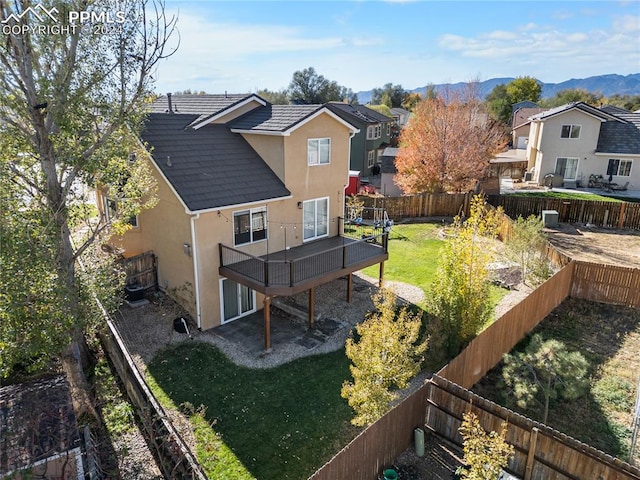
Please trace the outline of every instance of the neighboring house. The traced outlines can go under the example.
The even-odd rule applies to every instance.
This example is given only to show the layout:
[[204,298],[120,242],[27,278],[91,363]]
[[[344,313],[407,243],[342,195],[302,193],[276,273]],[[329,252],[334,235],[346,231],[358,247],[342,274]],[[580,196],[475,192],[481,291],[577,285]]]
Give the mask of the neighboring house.
[[[250,314],[264,307],[266,348],[270,348],[269,327],[270,297],[308,290],[312,301],[314,286],[345,275],[350,279],[353,271],[387,260],[386,248],[379,244],[356,242],[343,238],[344,189],[348,182],[350,139],[359,130],[322,105],[272,105],[256,95],[170,95],[157,99],[141,136],[151,152],[148,156],[158,183],[158,205],[140,214],[134,227],[122,237],[111,239],[110,243],[129,256],[152,250],[158,258],[158,284],[189,310],[199,329],[208,329]],[[101,208],[106,209],[109,200],[103,198]],[[310,322],[313,308],[311,300]]]
[[386,196],[401,196],[403,193],[399,186],[395,183],[394,178],[397,173],[395,161],[399,148],[387,147],[384,150],[381,156],[381,184],[380,191]]
[[545,111],[531,117],[530,131],[526,157],[528,162],[527,168],[531,171],[533,181],[543,184],[545,175],[550,173],[561,176],[564,180],[565,186],[587,185],[590,175],[598,175],[617,184],[635,190],[640,189],[640,115],[629,112],[622,112],[608,108],[596,108],[581,102],[576,102]]
[[326,105],[330,110],[351,124],[358,128],[359,132],[355,134],[351,144],[350,169],[361,172],[363,181],[367,181],[369,176],[379,172],[380,156],[385,147],[390,146],[393,119],[362,105],[354,105],[343,103],[331,102]]
[[535,108],[523,107],[514,111],[512,119],[512,149],[526,149],[528,141],[531,121],[529,119],[530,117],[548,110],[544,108]]
[[403,108],[395,107],[390,109],[393,118],[397,125],[402,129],[407,124],[411,115],[411,112]]

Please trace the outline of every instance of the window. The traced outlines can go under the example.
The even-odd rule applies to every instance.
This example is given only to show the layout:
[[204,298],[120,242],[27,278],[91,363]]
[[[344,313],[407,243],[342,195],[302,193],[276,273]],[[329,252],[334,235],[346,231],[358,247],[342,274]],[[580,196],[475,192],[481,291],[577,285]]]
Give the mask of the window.
[[368,167],[372,167],[375,163],[375,158],[376,160],[375,150],[372,150],[368,152],[368,154],[367,163]]
[[330,164],[330,138],[322,138],[318,139],[308,139],[308,165],[313,165]]
[[318,238],[328,236],[328,209],[329,199],[325,197],[325,198],[316,199],[303,202],[303,240],[306,241]]
[[609,160],[607,171],[607,175],[618,176],[630,176],[630,173],[632,164],[632,160],[610,159]]
[[556,163],[555,174],[561,175],[564,179],[571,180],[576,180],[578,161],[580,159],[576,158],[558,157]]
[[[118,204],[116,200],[109,198],[105,198],[104,203],[104,211],[106,218],[107,222],[115,221],[118,215]],[[133,216],[128,219],[128,223],[134,228],[138,227],[138,216]]]
[[378,125],[374,125],[368,126],[367,131],[367,139],[370,140],[376,139],[381,137],[382,128],[381,124],[376,124]]
[[387,123],[386,126],[386,135],[390,135],[391,131],[391,123]]
[[239,245],[256,242],[267,238],[267,211],[265,207],[254,209],[234,212],[233,216],[234,222],[234,245]]
[[572,138],[577,139],[578,137],[579,139],[581,126],[579,125],[563,125],[561,131],[561,138]]

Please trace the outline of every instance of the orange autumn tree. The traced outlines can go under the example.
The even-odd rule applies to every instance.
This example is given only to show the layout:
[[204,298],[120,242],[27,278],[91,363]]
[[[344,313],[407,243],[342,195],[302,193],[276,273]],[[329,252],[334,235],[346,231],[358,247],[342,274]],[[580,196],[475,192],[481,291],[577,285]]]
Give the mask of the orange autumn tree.
[[394,180],[405,194],[434,193],[453,191],[464,191],[473,189],[477,181],[485,177],[488,171],[489,160],[506,147],[507,142],[506,131],[488,116],[482,103],[475,93],[474,86],[471,82],[464,91],[448,91],[431,98],[425,98],[415,108],[412,119],[402,132],[400,138],[400,149],[396,158],[397,173]]

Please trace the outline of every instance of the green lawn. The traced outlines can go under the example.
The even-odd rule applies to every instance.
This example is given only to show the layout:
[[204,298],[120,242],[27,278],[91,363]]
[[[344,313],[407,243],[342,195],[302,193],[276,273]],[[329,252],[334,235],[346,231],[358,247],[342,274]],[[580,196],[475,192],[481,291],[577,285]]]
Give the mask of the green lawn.
[[600,201],[612,202],[635,201],[632,199],[622,199],[611,196],[604,196],[596,194],[582,193],[578,192],[574,193],[564,192],[546,191],[544,192],[526,192],[510,194],[510,196],[524,197],[543,198],[565,199],[570,200],[577,200]]
[[[389,260],[385,263],[384,278],[388,280],[405,282],[419,287],[427,294],[434,279],[438,265],[439,252],[444,242],[438,234],[443,225],[430,223],[426,224],[393,225],[389,239]],[[492,304],[496,305],[508,291],[493,285],[489,288]],[[379,274],[379,267],[375,265],[364,269],[364,273],[372,277],[377,278]],[[419,306],[424,308],[424,304]]]
[[274,369],[257,370],[236,366],[213,346],[201,343],[185,343],[161,352],[150,364],[147,377],[155,393],[166,406],[179,406],[187,402],[196,409],[201,405],[206,406],[205,416],[191,415],[198,439],[197,456],[210,478],[247,479],[286,479],[297,480],[308,477],[355,436],[358,430],[349,423],[353,413],[345,400],[340,397],[341,384],[350,377],[349,362],[343,350],[328,354],[300,359]]

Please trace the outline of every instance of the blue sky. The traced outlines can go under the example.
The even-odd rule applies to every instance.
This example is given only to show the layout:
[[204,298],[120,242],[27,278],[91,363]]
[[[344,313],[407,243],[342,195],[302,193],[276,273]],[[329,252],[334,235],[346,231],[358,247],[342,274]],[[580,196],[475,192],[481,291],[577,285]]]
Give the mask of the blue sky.
[[627,74],[640,72],[640,5],[639,1],[478,1],[302,1],[196,1],[186,2],[166,0],[168,14],[179,14],[180,47],[174,55],[160,64],[157,74],[156,92],[163,93],[188,89],[216,93],[243,93],[265,88],[276,90],[287,87],[294,71],[313,66],[318,73],[356,91],[369,90],[389,82],[411,89],[434,83],[462,82],[500,77],[533,76],[547,83],[610,73]]

